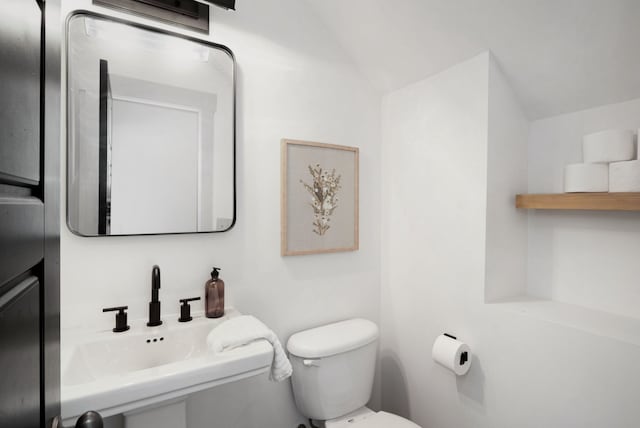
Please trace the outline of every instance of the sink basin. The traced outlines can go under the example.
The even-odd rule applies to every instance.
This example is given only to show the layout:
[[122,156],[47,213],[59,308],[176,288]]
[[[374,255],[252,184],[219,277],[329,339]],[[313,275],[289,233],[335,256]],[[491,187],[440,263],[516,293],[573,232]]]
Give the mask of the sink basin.
[[123,333],[114,333],[110,331],[75,333],[65,342],[62,352],[61,397],[62,412],[65,424],[69,424],[88,409],[99,411],[104,417],[131,411],[182,397],[194,392],[263,373],[269,370],[273,355],[272,347],[265,341],[259,341],[224,353],[213,355],[207,351],[206,338],[209,332],[228,319],[240,315],[231,308],[224,317],[215,320],[196,315],[192,322],[184,323],[165,317],[163,326],[147,327],[142,319],[132,323],[132,329]]

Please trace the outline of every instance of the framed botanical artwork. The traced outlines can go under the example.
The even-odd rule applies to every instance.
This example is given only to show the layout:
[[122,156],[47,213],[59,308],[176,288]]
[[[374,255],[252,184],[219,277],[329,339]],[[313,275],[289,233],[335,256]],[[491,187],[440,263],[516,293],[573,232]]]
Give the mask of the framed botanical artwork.
[[359,149],[355,147],[283,139],[281,143],[281,255],[287,256],[359,250]]

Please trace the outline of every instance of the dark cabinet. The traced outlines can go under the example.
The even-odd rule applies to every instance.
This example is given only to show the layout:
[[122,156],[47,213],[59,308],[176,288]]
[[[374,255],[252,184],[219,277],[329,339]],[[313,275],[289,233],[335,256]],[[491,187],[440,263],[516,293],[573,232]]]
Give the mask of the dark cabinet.
[[0,342],[2,349],[0,353],[0,397],[2,397],[2,411],[0,411],[0,427],[15,428],[32,428],[40,426],[40,343],[39,339],[40,326],[39,303],[39,283],[37,278],[31,277],[22,281],[17,285],[0,296]]
[[5,180],[36,185],[40,182],[40,106],[41,30],[41,12],[36,0],[1,0],[0,5],[0,78],[0,133],[0,173]]

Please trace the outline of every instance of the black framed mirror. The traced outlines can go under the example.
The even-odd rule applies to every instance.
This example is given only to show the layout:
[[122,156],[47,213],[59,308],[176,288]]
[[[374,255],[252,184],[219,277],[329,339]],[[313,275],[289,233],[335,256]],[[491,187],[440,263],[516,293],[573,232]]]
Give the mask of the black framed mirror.
[[73,233],[83,236],[100,236],[222,232],[230,229],[236,221],[235,135],[235,61],[232,52],[224,46],[134,23],[84,11],[71,14],[67,21],[67,224]]

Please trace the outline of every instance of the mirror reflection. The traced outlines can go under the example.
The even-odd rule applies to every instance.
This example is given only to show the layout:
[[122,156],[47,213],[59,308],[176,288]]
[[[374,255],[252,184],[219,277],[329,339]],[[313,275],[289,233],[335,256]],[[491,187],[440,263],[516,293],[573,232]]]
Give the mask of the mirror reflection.
[[70,229],[79,235],[90,236],[208,232],[229,230],[235,220],[235,118],[234,59],[227,48],[92,15],[80,14],[72,17],[68,24],[68,118],[67,219]]

